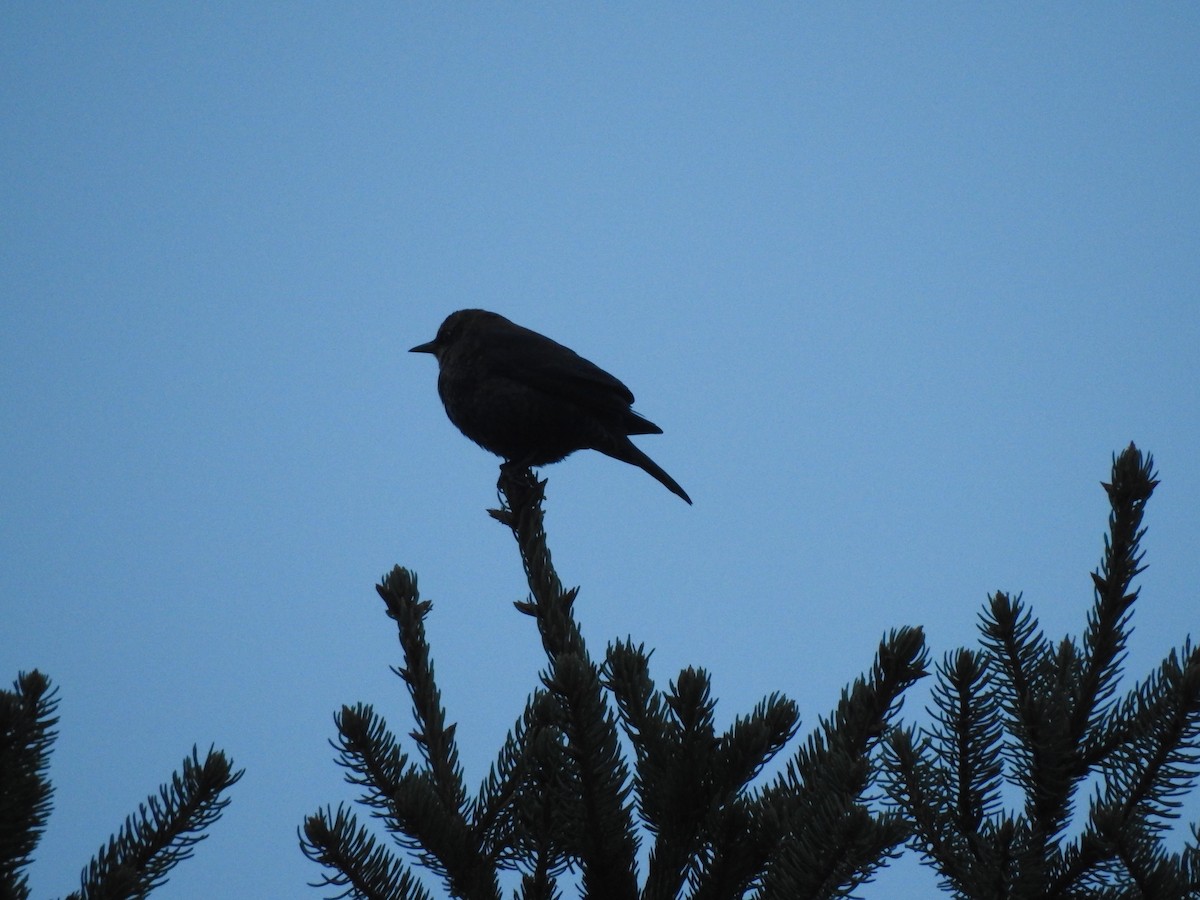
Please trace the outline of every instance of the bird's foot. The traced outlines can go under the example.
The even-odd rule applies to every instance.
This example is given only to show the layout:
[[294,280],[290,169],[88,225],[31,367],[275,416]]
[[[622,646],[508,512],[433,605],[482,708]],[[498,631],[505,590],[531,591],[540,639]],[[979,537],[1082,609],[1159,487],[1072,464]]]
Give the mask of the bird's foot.
[[[544,495],[545,480],[539,481],[529,466],[520,462],[509,461],[501,464],[497,486],[507,510],[516,510],[540,501]],[[502,517],[495,514],[500,511],[490,510],[491,514],[502,521]]]

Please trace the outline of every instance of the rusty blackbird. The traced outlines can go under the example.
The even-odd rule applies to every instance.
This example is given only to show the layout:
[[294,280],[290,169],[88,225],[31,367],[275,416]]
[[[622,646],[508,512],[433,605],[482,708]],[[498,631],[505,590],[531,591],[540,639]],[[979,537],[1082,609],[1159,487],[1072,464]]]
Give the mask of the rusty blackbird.
[[622,382],[561,344],[490,311],[469,309],[454,312],[442,323],[434,340],[412,348],[410,352],[433,353],[439,364],[438,390],[449,418],[469,439],[506,460],[505,466],[540,466],[557,462],[577,450],[592,449],[641,468],[691,505],[692,501],[680,485],[629,440],[629,435],[662,434],[662,429],[630,409],[635,397]]

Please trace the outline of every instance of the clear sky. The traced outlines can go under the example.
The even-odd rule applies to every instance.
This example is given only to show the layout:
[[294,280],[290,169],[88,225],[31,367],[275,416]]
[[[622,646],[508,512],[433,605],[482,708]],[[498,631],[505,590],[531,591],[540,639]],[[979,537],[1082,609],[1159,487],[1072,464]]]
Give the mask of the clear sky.
[[[332,714],[343,702],[374,702],[401,735],[410,727],[394,632],[371,585],[397,562],[418,571],[437,670],[471,784],[480,780],[544,662],[533,624],[510,605],[527,594],[511,535],[491,520],[497,460],[457,434],[440,409],[433,359],[406,354],[456,308],[488,307],[567,344],[623,379],[664,434],[637,441],[695,498],[690,508],[640,471],[590,452],[547,469],[550,545],[593,649],[626,634],[656,649],[653,673],[663,685],[688,663],[710,669],[723,724],[775,689],[799,701],[806,732],[868,664],[885,629],[923,624],[934,658],[976,638],[977,615],[991,590],[1024,591],[1051,637],[1082,630],[1108,509],[1099,482],[1129,440],[1154,453],[1163,482],[1151,504],[1129,670],[1140,678],[1200,623],[1200,6],[1193,4],[154,4],[4,3],[0,17],[0,678],[37,666],[61,688],[61,727],[52,765],[56,806],[31,876],[35,897],[69,892],[88,857],[194,745],[217,744],[248,770],[221,822],[158,897],[317,897],[295,836],[304,815],[353,795],[331,758]],[[865,897],[934,896],[934,878],[909,859],[881,875]],[[918,717],[926,696],[915,689],[905,712]]]

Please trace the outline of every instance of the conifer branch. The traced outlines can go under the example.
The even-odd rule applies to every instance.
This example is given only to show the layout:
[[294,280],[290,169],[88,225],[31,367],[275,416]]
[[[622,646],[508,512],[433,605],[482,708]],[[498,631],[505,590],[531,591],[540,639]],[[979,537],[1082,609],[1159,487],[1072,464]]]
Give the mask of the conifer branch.
[[1129,589],[1133,578],[1143,570],[1140,542],[1146,531],[1141,525],[1146,504],[1158,483],[1151,454],[1144,456],[1132,442],[1119,456],[1114,455],[1111,482],[1102,484],[1110,501],[1109,534],[1105,539],[1105,554],[1099,571],[1092,574],[1096,600],[1089,614],[1084,640],[1084,666],[1077,690],[1071,724],[1070,739],[1077,744],[1100,723],[1106,704],[1114,693],[1129,633],[1128,617],[1140,591]]
[[589,662],[572,653],[563,655],[553,661],[546,685],[562,704],[568,755],[573,764],[573,774],[578,780],[580,818],[574,830],[578,843],[584,888],[589,896],[619,898],[637,896],[636,863],[637,840],[627,799],[630,791],[627,770],[621,755],[614,721],[604,702],[597,671]]
[[[489,512],[514,533],[530,588],[529,599],[515,607],[536,620],[548,665],[475,798],[465,797],[452,727],[445,720],[422,623],[430,605],[419,600],[413,575],[397,567],[378,588],[400,633],[405,665],[397,671],[409,687],[424,766],[408,764],[383,720],[368,706],[344,707],[338,717],[340,763],[348,769],[347,779],[365,790],[360,801],[384,819],[399,844],[444,881],[449,894],[462,898],[498,898],[498,869],[517,869],[523,877],[515,896],[527,900],[560,900],[557,879],[566,869],[579,866],[582,896],[607,900],[690,897],[694,900],[734,900],[754,890],[759,899],[844,896],[892,857],[909,829],[897,814],[871,811],[877,769],[871,757],[899,707],[901,693],[926,671],[924,643],[920,629],[901,629],[882,640],[873,669],[844,693],[840,704],[790,763],[789,775],[754,793],[750,783],[797,732],[796,705],[776,692],[718,734],[710,678],[703,669],[685,667],[663,693],[649,676],[649,653],[627,641],[610,645],[603,669],[592,661],[572,611],[577,590],[563,590],[547,550],[542,507],[545,486],[528,471],[501,467],[501,508]],[[309,857],[340,872],[321,883],[350,888],[348,896],[400,896],[399,880],[406,871],[340,810],[309,817],[303,839]],[[653,842],[646,884],[638,892],[636,811]],[[617,731],[617,714],[637,758],[632,779]]]
[[454,735],[455,725],[446,726],[446,715],[436,681],[423,621],[432,605],[419,599],[415,575],[397,566],[376,587],[387,608],[389,617],[396,622],[405,665],[394,669],[408,687],[417,728],[410,734],[426,764],[423,768],[410,764],[395,781],[402,762],[393,737],[385,731],[361,733],[367,744],[362,748],[346,742],[355,736],[342,734],[343,745],[353,750],[343,761],[356,775],[368,777],[372,770],[383,779],[370,787],[367,795],[387,804],[385,819],[403,845],[418,853],[423,863],[443,878],[452,895],[470,900],[499,900],[497,873],[466,817],[467,798]]
[[[996,682],[1005,727],[1013,739],[1004,745],[1009,764],[1026,796],[1026,812],[1040,839],[1043,862],[1048,860],[1051,839],[1065,827],[1069,813],[1068,804],[1074,787],[1073,774],[1076,768],[1069,736],[1070,711],[1067,692],[1061,689],[1068,670],[1055,666],[1056,655],[1021,598],[998,592],[990,597],[989,607],[981,618],[983,641]],[[1058,659],[1071,659],[1060,647]]]
[[790,742],[797,732],[800,720],[799,709],[793,701],[778,693],[773,693],[757,704],[749,716],[738,716],[719,741],[717,749],[717,772],[723,783],[723,790],[727,793],[739,791],[746,787],[777,754]]
[[424,619],[431,607],[429,601],[420,601],[415,574],[397,565],[375,588],[387,606],[388,614],[396,623],[404,658],[404,667],[392,669],[404,681],[412,699],[413,715],[418,727],[411,735],[425,761],[439,796],[446,808],[461,814],[466,802],[466,794],[454,736],[455,726],[445,724],[446,716],[434,675],[434,669],[424,628]]
[[887,742],[886,755],[890,771],[888,792],[915,824],[915,841],[927,856],[937,860],[945,885],[961,893],[967,885],[995,877],[995,860],[989,844],[989,821],[999,809],[1002,767],[1000,759],[1001,727],[991,677],[982,659],[971,651],[961,650],[946,657],[937,667],[937,682],[933,690],[934,709],[929,712],[938,727],[920,738],[911,730],[896,730]]
[[1172,651],[1155,673],[1132,691],[1117,716],[1122,723],[1123,738],[1101,768],[1106,777],[1104,797],[1097,805],[1116,812],[1117,828],[1136,819],[1156,833],[1168,827],[1168,820],[1177,818],[1180,805],[1178,798],[1192,790],[1200,776],[1200,648],[1187,643],[1180,651]]
[[748,792],[751,781],[772,758],[796,735],[800,714],[794,703],[778,694],[772,694],[759,703],[749,717],[738,717],[718,742],[712,777],[714,783],[710,790],[716,808],[707,816],[700,838],[702,842],[694,867],[687,873],[694,899],[741,897],[761,873],[778,838],[771,828],[779,823],[760,814],[763,808]]
[[646,763],[638,780],[639,795],[647,801],[646,825],[657,837],[651,852],[644,898],[673,898],[701,863],[699,855],[736,797],[722,790],[728,780],[717,770],[720,742],[715,731],[710,680],[704,671],[686,667],[670,686],[661,703],[656,696],[653,706],[670,714],[664,721],[663,742],[647,746]]
[[[1166,854],[1161,840],[1184,795],[1200,780],[1200,656],[1189,641],[1122,700],[1114,701],[1137,591],[1130,586],[1142,567],[1143,511],[1156,483],[1151,459],[1131,445],[1114,459],[1112,481],[1104,485],[1112,507],[1103,561],[1093,577],[1094,600],[1081,641],[1068,636],[1054,647],[1044,638],[1031,611],[1018,599],[996,592],[981,620],[983,653],[960,651],[939,668],[932,728],[895,733],[889,743],[889,794],[914,827],[913,843],[937,869],[947,887],[960,897],[1124,897],[1184,898],[1196,895],[1195,849]],[[1099,782],[1075,841],[1061,837],[1075,809],[1074,795],[1087,778],[1099,775]],[[1022,814],[1005,813],[997,790],[1004,777],[1023,788],[1026,800]]]
[[1180,870],[1184,879],[1186,888],[1196,894],[1200,894],[1200,823],[1194,823],[1190,826],[1191,838],[1186,844],[1182,852],[1177,858]]
[[334,717],[339,737],[333,744],[338,753],[338,764],[346,769],[346,781],[364,789],[359,801],[374,810],[376,815],[388,818],[392,800],[409,766],[408,755],[402,752],[383,718],[376,713],[370,705],[360,703],[352,707],[346,706]]
[[58,701],[48,679],[37,670],[19,673],[11,691],[0,691],[0,895],[20,900],[29,896],[27,877],[22,871],[30,862],[51,810],[53,789],[47,775],[50,753],[57,734],[53,729],[59,719],[54,715]]
[[328,808],[306,818],[301,836],[301,847],[306,857],[335,873],[323,875],[320,881],[310,883],[315,887],[344,887],[344,892],[333,896],[335,900],[432,900],[432,896],[420,884],[406,867],[383,847],[379,846],[365,828],[359,826],[353,814],[340,805],[335,814]]
[[573,604],[579,589],[564,590],[553,566],[547,544],[542,506],[546,482],[537,480],[529,469],[513,470],[502,468],[499,482],[503,503],[502,508],[489,510],[493,518],[510,528],[517,542],[531,593],[530,601],[515,604],[518,610],[536,618],[546,654],[552,660],[562,654],[574,652],[587,659],[583,637],[573,617]]
[[584,888],[591,896],[620,900],[637,896],[636,861],[637,840],[627,799],[629,793],[628,772],[620,752],[615,722],[603,696],[599,670],[589,657],[581,634],[571,611],[577,591],[564,591],[552,564],[546,542],[542,505],[545,481],[539,483],[528,469],[513,471],[502,467],[499,484],[505,506],[491,514],[511,529],[519,547],[531,593],[531,601],[517,608],[536,617],[550,668],[542,680],[562,706],[562,725],[574,777],[578,778],[580,817],[577,831]]
[[565,788],[574,782],[561,727],[557,722],[560,711],[556,700],[547,691],[536,690],[523,715],[506,742],[499,759],[480,792],[473,821],[483,844],[502,867],[519,869],[524,873],[523,890],[537,892],[531,896],[548,896],[556,879],[570,864],[578,840],[572,837],[575,828],[578,791],[567,792]]
[[543,690],[537,690],[531,695],[521,718],[516,722],[472,805],[471,821],[491,857],[503,862],[512,862],[522,857],[517,848],[522,815],[518,807],[527,791],[538,778],[538,770],[548,762],[552,766],[564,761],[558,758],[548,761],[542,758],[549,748],[560,746],[554,736],[548,741],[542,740],[548,730],[559,733],[551,722],[557,711],[549,694]]
[[[717,847],[727,845],[730,834],[745,833],[746,809],[740,794],[765,763],[793,737],[798,716],[795,705],[776,694],[761,703],[750,717],[739,717],[725,735],[715,735],[710,680],[704,671],[691,668],[683,670],[665,695],[656,691],[648,670],[649,654],[629,641],[610,646],[605,667],[606,683],[617,700],[623,724],[637,755],[636,791],[644,825],[655,838],[643,898],[676,898],[685,882],[699,889],[702,870],[711,870]],[[738,896],[729,885],[725,896]]]
[[558,890],[556,885],[546,872],[539,870],[536,874],[523,876],[521,889],[518,897],[522,900],[561,900],[561,894]]
[[664,818],[669,801],[664,790],[670,776],[670,765],[673,758],[671,726],[665,705],[649,673],[649,655],[642,646],[634,647],[631,641],[618,642],[609,646],[604,668],[605,686],[612,692],[620,711],[623,728],[635,752],[635,788],[640,816],[652,834],[657,834],[664,826]]
[[500,894],[494,868],[474,839],[474,835],[459,814],[446,808],[435,780],[429,772],[410,767],[401,780],[394,795],[388,818],[401,845],[417,854],[424,866],[442,877],[451,895],[468,900],[476,898],[498,898]]
[[969,650],[960,650],[947,659],[939,669],[939,678],[934,690],[935,718],[944,739],[940,740],[936,750],[946,762],[954,777],[953,795],[957,827],[969,838],[973,851],[978,853],[979,829],[986,817],[993,815],[999,806],[1002,766],[999,753],[1002,734],[999,712],[992,689],[991,678],[983,661]]
[[230,762],[222,752],[210,749],[202,761],[193,747],[192,755],[184,759],[181,772],[174,773],[170,783],[161,786],[157,795],[151,795],[139,806],[136,816],[127,817],[122,827],[89,863],[82,876],[80,890],[70,895],[71,900],[93,900],[112,897],[141,898],[166,881],[167,874],[175,865],[193,854],[195,845],[205,838],[204,830],[217,820],[229,801],[221,795],[242,777],[243,771],[232,772]]
[[915,729],[894,729],[885,746],[885,758],[888,768],[887,790],[890,797],[909,819],[912,824],[912,842],[926,858],[935,862],[944,886],[962,896],[966,896],[966,886],[971,882],[972,868],[955,817],[957,807],[948,773],[933,762],[938,757],[931,736],[919,737]]
[[889,634],[881,643],[872,671],[845,691],[837,707],[802,746],[773,785],[762,792],[757,803],[770,820],[777,817],[782,823],[780,843],[773,848],[763,881],[762,895],[777,897],[810,896],[836,896],[865,882],[885,860],[897,854],[894,848],[908,836],[909,828],[895,815],[872,816],[865,806],[874,771],[871,756],[898,710],[904,690],[926,675],[927,657],[921,628],[903,628]]

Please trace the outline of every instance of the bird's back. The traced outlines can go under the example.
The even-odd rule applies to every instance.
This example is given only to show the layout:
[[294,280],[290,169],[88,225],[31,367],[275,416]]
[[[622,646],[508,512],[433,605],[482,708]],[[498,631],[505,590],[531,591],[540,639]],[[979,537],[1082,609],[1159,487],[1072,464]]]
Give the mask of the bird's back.
[[445,355],[439,372],[439,391],[451,419],[468,437],[500,456],[539,465],[559,460],[576,450],[604,443],[614,432],[622,435],[661,433],[660,428],[632,411],[633,394],[621,381],[567,347],[496,314],[479,311]]

